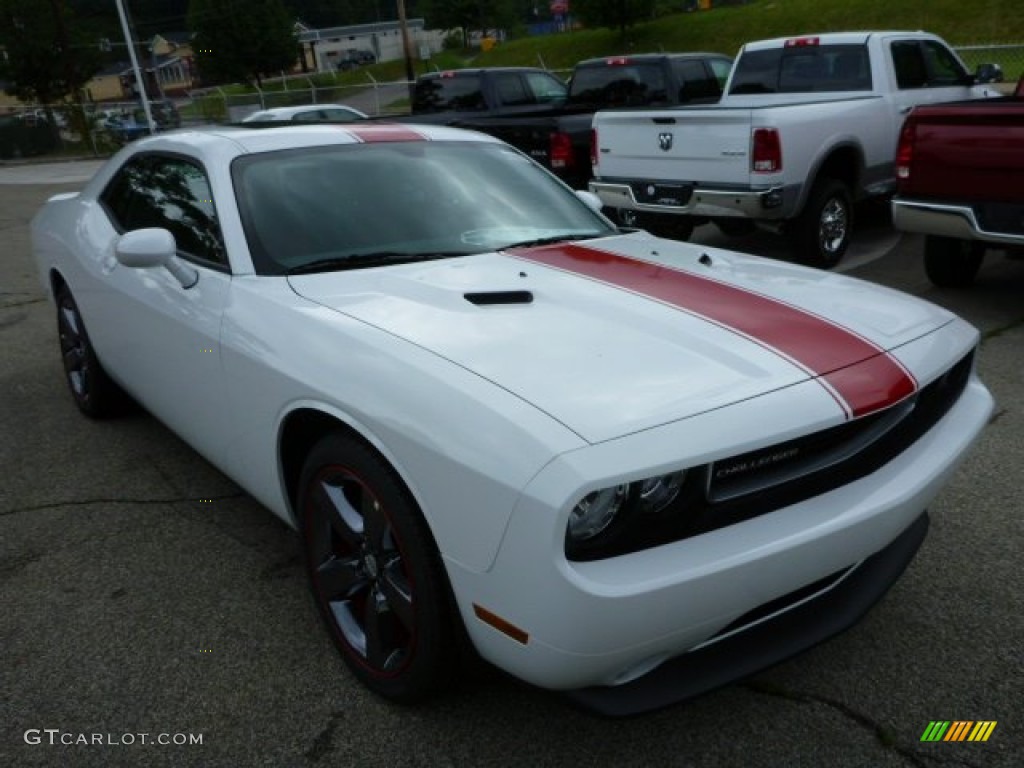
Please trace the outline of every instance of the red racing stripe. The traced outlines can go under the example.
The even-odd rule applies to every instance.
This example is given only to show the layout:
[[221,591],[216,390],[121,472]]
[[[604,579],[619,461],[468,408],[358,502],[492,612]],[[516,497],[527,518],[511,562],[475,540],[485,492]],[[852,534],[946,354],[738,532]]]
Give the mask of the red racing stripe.
[[775,299],[685,271],[579,245],[558,244],[551,246],[508,251],[508,255],[583,276],[657,300],[742,335],[788,359],[819,379],[850,417],[858,417],[889,406],[914,393],[918,386],[911,374],[893,357],[879,347],[850,330],[823,318]]
[[419,141],[427,140],[424,135],[401,124],[382,123],[369,125],[355,124],[346,124],[342,128],[364,143]]

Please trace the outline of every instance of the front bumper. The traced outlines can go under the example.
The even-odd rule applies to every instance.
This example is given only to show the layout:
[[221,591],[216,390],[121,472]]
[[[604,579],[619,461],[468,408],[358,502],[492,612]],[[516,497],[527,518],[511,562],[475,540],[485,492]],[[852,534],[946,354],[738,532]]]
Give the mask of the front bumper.
[[973,208],[967,205],[947,204],[918,200],[905,199],[897,197],[891,203],[893,223],[896,228],[905,231],[1008,246],[1024,246],[1024,232],[1009,232],[986,229],[979,220]]
[[[449,561],[449,575],[469,636],[483,657],[523,680],[550,689],[569,691],[578,702],[612,713],[639,711],[684,699],[767,667],[848,627],[882,596],[910,560],[923,535],[921,517],[987,421],[994,403],[984,386],[973,376],[959,400],[929,432],[882,468],[858,480],[815,497],[699,536],[604,560],[572,562],[565,559],[563,548],[565,521],[544,499],[557,497],[559,469],[551,466],[535,479],[509,524],[493,567],[486,573],[472,573]],[[780,639],[742,660],[748,645],[771,630],[758,628],[768,619],[779,628]],[[480,620],[476,605],[523,631],[518,640]],[[842,605],[850,589],[858,592],[858,600],[834,614],[828,606]],[[699,674],[693,671],[712,660],[715,667]],[[678,446],[683,432],[670,435]],[[666,684],[643,682],[666,677]],[[773,605],[767,616],[756,614]],[[812,603],[817,610],[800,609]]]
[[[589,184],[589,190],[597,195],[606,207],[657,213],[665,213],[703,217],[739,217],[757,220],[777,220],[791,217],[794,202],[782,187],[774,187],[763,190],[729,189],[716,189],[696,186],[678,203],[647,201],[640,199],[633,187],[647,182],[608,181],[592,180]],[[649,182],[656,187],[663,182]]]
[[670,705],[699,695],[767,668],[808,649],[853,626],[880,600],[909,564],[924,541],[929,522],[928,513],[924,513],[886,548],[836,577],[834,586],[800,600],[801,595],[793,595],[793,606],[772,611],[773,604],[764,607],[766,617],[735,633],[725,633],[697,649],[670,660],[644,676],[617,687],[591,687],[568,692],[567,697],[575,703],[608,716],[627,716]]

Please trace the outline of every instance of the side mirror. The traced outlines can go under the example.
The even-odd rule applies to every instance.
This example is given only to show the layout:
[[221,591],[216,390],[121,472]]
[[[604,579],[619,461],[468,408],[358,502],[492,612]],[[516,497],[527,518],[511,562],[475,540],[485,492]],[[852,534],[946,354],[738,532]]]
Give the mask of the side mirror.
[[603,204],[600,198],[595,194],[587,190],[574,190],[577,197],[585,203],[593,212],[601,213],[603,208]]
[[183,288],[191,288],[198,280],[198,272],[182,263],[177,259],[177,250],[175,238],[168,230],[161,228],[146,228],[129,232],[120,237],[115,246],[115,257],[120,264],[129,268],[144,269],[159,267],[164,267],[176,278]]
[[1004,74],[1002,69],[999,64],[993,63],[983,63],[978,66],[975,73],[975,83],[982,84],[997,82],[1003,82],[1004,78]]

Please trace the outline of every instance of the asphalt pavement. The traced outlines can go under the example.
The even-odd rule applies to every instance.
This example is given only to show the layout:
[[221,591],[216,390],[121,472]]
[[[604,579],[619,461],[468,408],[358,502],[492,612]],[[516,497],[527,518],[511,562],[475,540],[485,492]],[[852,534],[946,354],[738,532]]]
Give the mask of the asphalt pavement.
[[[27,222],[49,194],[75,189],[91,171],[88,165],[0,167],[0,642],[2,660],[0,766],[509,766],[878,767],[1019,766],[1024,752],[1024,586],[1021,482],[1024,463],[1024,263],[991,257],[970,292],[943,291],[930,287],[921,268],[921,239],[893,233],[882,210],[869,210],[844,269],[857,276],[905,290],[949,307],[976,323],[983,335],[978,367],[997,400],[997,413],[954,479],[933,505],[931,530],[917,558],[882,602],[857,627],[811,651],[746,681],[660,712],[625,720],[605,720],[573,708],[558,696],[522,685],[487,667],[475,668],[454,694],[419,709],[389,705],[366,692],[350,677],[322,629],[305,584],[296,536],[156,421],[141,413],[103,423],[80,417],[62,379],[53,308],[43,297],[30,256]],[[985,743],[920,741],[930,721],[996,721]],[[782,238],[760,233],[732,240],[701,227],[696,240],[785,258]]]

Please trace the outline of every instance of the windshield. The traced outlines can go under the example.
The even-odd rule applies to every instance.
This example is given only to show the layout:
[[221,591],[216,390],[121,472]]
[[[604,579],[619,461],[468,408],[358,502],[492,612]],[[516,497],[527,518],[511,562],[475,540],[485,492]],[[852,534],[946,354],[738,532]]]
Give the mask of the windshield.
[[617,231],[549,173],[514,149],[494,143],[413,141],[339,145],[254,154],[237,158],[231,169],[243,225],[256,270],[262,274],[366,268],[439,258],[453,258],[532,242],[580,239],[609,235]]

